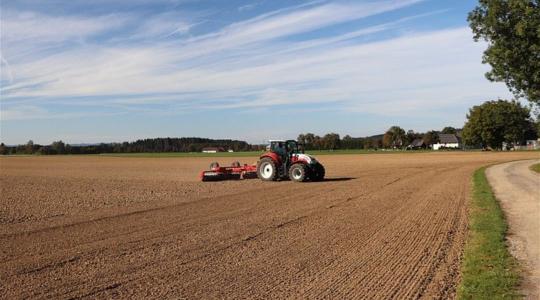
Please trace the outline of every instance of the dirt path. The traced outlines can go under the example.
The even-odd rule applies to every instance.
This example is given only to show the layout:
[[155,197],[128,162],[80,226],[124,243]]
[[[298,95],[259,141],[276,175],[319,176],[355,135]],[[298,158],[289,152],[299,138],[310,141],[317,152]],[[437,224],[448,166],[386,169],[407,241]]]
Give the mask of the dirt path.
[[319,158],[327,168],[329,180],[321,183],[263,182],[258,180],[206,183],[196,182],[197,171],[207,166],[209,159],[144,159],[88,157],[41,157],[0,159],[0,225],[0,296],[8,299],[31,298],[99,298],[115,296],[121,298],[310,298],[356,299],[453,298],[459,278],[459,264],[465,238],[471,173],[478,167],[492,162],[531,157],[527,154],[455,153],[427,153],[429,154],[323,156]]
[[529,166],[536,162],[540,162],[540,160],[534,160],[532,161],[524,161],[512,162],[493,166],[487,169],[486,175],[494,190],[496,196],[500,201],[509,224],[509,230],[508,239],[512,254],[519,259],[525,269],[525,280],[523,284],[523,293],[527,295],[527,299],[540,299],[540,176],[529,169]]

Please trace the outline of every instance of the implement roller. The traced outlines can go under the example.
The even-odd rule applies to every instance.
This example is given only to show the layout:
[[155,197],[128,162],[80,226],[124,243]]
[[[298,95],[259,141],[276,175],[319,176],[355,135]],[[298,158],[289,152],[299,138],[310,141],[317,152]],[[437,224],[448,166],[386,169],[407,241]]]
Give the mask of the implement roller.
[[200,179],[203,181],[218,181],[225,180],[246,179],[257,178],[257,169],[256,165],[250,165],[246,164],[242,165],[238,162],[233,162],[231,166],[221,167],[218,162],[214,162],[210,164],[210,170],[206,171],[202,171],[200,174]]

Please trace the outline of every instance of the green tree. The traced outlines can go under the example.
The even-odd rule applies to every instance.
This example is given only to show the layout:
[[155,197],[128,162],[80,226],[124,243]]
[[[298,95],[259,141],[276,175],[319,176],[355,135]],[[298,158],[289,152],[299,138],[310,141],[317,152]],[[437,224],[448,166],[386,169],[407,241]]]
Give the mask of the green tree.
[[464,141],[467,145],[474,146],[490,147],[494,149],[501,149],[504,142],[516,145],[524,142],[526,132],[531,128],[530,112],[528,108],[523,106],[518,101],[508,101],[499,99],[495,101],[488,101],[478,106],[471,108],[467,117],[467,121],[463,129],[463,135]]
[[0,143],[0,155],[4,155],[8,154],[8,149],[5,145],[4,143]]
[[60,140],[61,141],[56,141],[51,144],[52,151],[53,150],[58,154],[65,154],[65,144]]
[[439,138],[437,132],[433,131],[429,131],[425,133],[422,138],[424,143],[428,146],[429,146],[438,142],[439,140]]
[[314,134],[312,133],[308,133],[304,135],[304,142],[306,150],[310,150],[314,149],[315,145],[315,141],[316,139]]
[[313,138],[313,148],[319,150],[325,149],[324,148],[324,142],[322,138],[320,136],[316,135]]
[[469,13],[468,20],[474,34],[475,41],[482,39],[488,41],[489,45],[483,56],[483,63],[489,63],[492,68],[485,76],[491,81],[504,81],[511,91],[518,97],[524,96],[531,102],[540,104],[540,5],[538,0],[480,0],[478,6]]
[[34,142],[31,140],[29,140],[26,145],[25,148],[25,154],[32,154],[34,151]]
[[364,148],[363,146],[364,149],[369,149],[373,148],[373,140],[371,139],[372,138],[366,137],[364,141],[364,146],[363,144]]
[[383,146],[387,148],[397,148],[402,147],[406,138],[405,130],[398,126],[392,126],[392,127],[388,129],[386,133],[384,134],[382,142]]
[[405,138],[404,145],[410,145],[415,139],[422,138],[422,134],[414,132],[414,130],[408,130]]
[[329,150],[335,150],[340,148],[340,138],[339,134],[333,133],[327,133],[322,139],[322,141],[324,149]]
[[446,134],[456,134],[457,130],[453,127],[448,126],[442,129],[441,133]]
[[345,135],[341,141],[341,148],[344,149],[353,149],[354,147],[354,142],[353,138],[349,135]]
[[305,146],[305,135],[303,134],[299,134],[297,138],[297,142],[301,144],[304,144]]

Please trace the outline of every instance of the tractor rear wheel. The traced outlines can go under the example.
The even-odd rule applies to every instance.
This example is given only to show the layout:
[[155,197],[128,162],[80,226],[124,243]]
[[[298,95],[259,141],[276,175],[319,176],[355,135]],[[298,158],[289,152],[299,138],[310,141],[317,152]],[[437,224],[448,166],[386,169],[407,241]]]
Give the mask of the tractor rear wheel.
[[267,157],[262,159],[257,163],[257,175],[261,180],[268,181],[273,181],[277,180],[278,174],[277,168],[275,162],[270,158]]
[[308,178],[307,173],[307,169],[305,165],[300,163],[299,163],[292,165],[289,170],[289,178],[294,181],[299,182],[303,182],[307,180]]

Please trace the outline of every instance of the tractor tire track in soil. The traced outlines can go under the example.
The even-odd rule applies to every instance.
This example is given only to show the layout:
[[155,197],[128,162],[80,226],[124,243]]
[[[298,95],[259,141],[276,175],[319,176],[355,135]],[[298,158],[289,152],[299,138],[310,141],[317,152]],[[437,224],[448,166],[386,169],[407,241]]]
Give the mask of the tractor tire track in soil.
[[[349,155],[320,157],[331,180],[317,183],[267,182],[253,180],[206,183],[197,182],[198,170],[205,168],[211,158],[187,158],[17,157],[1,158],[0,251],[0,297],[12,299],[23,298],[134,298],[345,298],[350,299],[397,298],[453,298],[459,278],[459,267],[467,226],[467,209],[471,174],[478,167],[489,163],[532,157],[530,153],[426,153],[421,154]],[[118,188],[109,184],[112,177]]]

